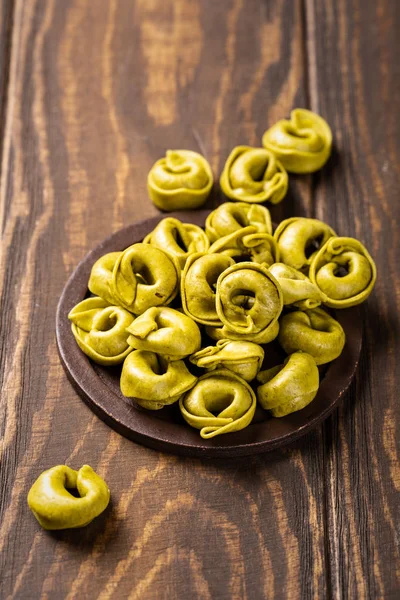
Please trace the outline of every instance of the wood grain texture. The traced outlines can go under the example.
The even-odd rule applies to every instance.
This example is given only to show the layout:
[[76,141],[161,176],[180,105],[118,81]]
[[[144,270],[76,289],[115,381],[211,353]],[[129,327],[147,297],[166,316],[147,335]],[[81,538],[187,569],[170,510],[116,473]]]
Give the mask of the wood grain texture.
[[375,292],[364,308],[364,349],[353,392],[335,415],[323,427],[325,441],[324,464],[327,515],[329,564],[333,597],[397,598],[400,590],[400,558],[398,541],[400,464],[399,449],[400,411],[396,392],[400,385],[400,375],[395,362],[400,347],[398,325],[400,272],[398,264],[400,253],[398,229],[400,220],[399,190],[400,126],[395,116],[400,97],[398,55],[399,45],[395,32],[399,24],[399,5],[395,2],[372,3],[355,0],[330,4],[307,1],[308,31],[313,46],[308,48],[314,58],[309,70],[311,106],[327,118],[335,133],[335,154],[326,173],[315,177],[315,215],[335,224],[338,231],[358,237],[370,248],[378,266],[379,274]]
[[2,142],[4,134],[5,118],[7,99],[7,91],[9,76],[9,68],[11,49],[11,41],[13,13],[13,0],[0,0],[0,158],[2,155]]
[[[207,598],[397,598],[400,574],[398,537],[400,476],[398,435],[400,411],[396,402],[399,298],[398,205],[399,124],[396,119],[399,96],[396,26],[400,23],[396,1],[351,0],[347,2],[232,0],[102,0],[95,3],[88,0],[2,0],[0,31],[6,6],[13,33],[6,54],[0,52],[10,75],[1,75],[0,89],[7,89],[6,117],[3,128],[1,191],[2,256],[0,278],[1,307],[0,502],[0,598]],[[307,106],[320,111],[334,129],[336,150],[328,166],[314,177],[291,177],[289,196],[272,211],[275,221],[294,214],[323,217],[341,233],[361,237],[378,262],[378,285],[364,312],[366,329],[363,356],[357,379],[339,412],[322,427],[290,448],[252,459],[202,461],[159,454],[119,437],[88,410],[67,382],[55,349],[54,324],[57,301],[68,275],[88,250],[121,225],[157,214],[146,195],[146,175],[153,162],[170,146],[203,151],[217,175],[232,147],[240,143],[258,144],[265,127],[295,106]],[[41,471],[60,462],[76,468],[87,462],[105,477],[112,491],[112,503],[107,512],[84,530],[54,533],[42,532],[25,504],[28,488]],[[216,188],[209,205],[222,199]]]

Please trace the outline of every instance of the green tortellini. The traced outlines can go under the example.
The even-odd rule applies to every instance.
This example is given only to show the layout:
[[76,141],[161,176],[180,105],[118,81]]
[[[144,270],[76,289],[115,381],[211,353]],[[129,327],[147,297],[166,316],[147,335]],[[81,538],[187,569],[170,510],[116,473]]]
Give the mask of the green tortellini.
[[318,246],[320,247],[325,244],[328,239],[336,235],[332,228],[320,220],[316,219],[298,217],[294,217],[285,220],[280,223],[274,233],[274,237],[278,245],[281,262],[301,271],[308,271],[310,265],[318,250]]
[[195,152],[187,150],[168,150],[165,157],[155,163],[149,173],[147,182],[150,198],[159,209],[166,211],[172,211],[198,208],[203,205],[210,193],[213,185],[213,175],[209,164],[203,156]]
[[118,253],[109,253],[102,257],[93,265],[88,286],[90,291],[98,295],[111,304],[120,306],[137,315],[142,313],[151,306],[156,306],[170,303],[177,294],[179,287],[179,268],[171,257],[160,249],[141,243],[137,243]]
[[192,224],[186,224],[172,217],[168,217],[163,219],[149,235],[145,237],[144,243],[161,249],[176,259],[179,263],[181,269],[183,270],[187,259],[191,254],[199,252],[207,252],[210,245],[209,239],[205,233],[199,226]]
[[376,280],[376,266],[370,255],[363,245],[355,239],[346,237],[335,237],[328,240],[315,256],[310,268],[310,279],[320,290],[324,304],[333,308],[345,308],[357,305],[366,300],[372,291]]
[[213,243],[208,252],[228,255],[238,260],[251,260],[254,262],[268,266],[272,265],[279,258],[279,251],[275,240],[272,235],[258,232],[254,226],[247,226],[230,234],[220,238]]
[[115,299],[112,293],[111,288],[112,276],[115,265],[122,252],[112,252],[104,255],[95,262],[92,268],[88,284],[88,288],[91,293],[102,298],[111,304],[115,304]]
[[269,270],[274,276],[280,285],[283,293],[283,301],[284,305],[291,305],[303,309],[308,309],[315,308],[321,304],[321,295],[317,287],[311,282],[309,278],[299,271],[283,263],[278,262],[269,267]]
[[216,311],[216,297],[215,290],[218,278],[222,272],[235,263],[233,259],[228,256],[221,254],[211,254],[198,253],[190,255],[182,273],[181,282],[181,294],[182,306],[185,313],[194,320],[202,324],[214,326],[222,325]]
[[[34,515],[42,527],[47,530],[58,530],[83,527],[87,525],[104,511],[109,504],[110,492],[104,480],[88,465],[83,465],[78,472],[65,465],[58,465],[43,472],[33,484],[28,494],[28,504]],[[69,490],[77,490],[79,497],[72,495]]]
[[176,310],[166,307],[155,307],[150,308],[134,320],[132,324],[126,329],[129,334],[128,342],[133,348],[153,352],[160,354],[167,360],[171,361],[180,360],[190,355],[198,350],[201,345],[201,335],[198,325],[188,316]]
[[123,364],[120,382],[121,391],[124,396],[131,398],[143,408],[151,410],[158,410],[177,401],[181,396],[195,385],[197,378],[189,372],[183,360],[178,360],[171,362],[166,361],[163,357],[153,352],[142,350],[133,350],[128,356]]
[[323,309],[319,307],[314,309],[289,313],[283,316],[280,320],[280,329],[278,339],[279,343],[287,354],[292,354],[293,352],[302,351],[310,354],[314,359],[317,365],[321,365],[329,362],[337,358],[342,352],[345,342],[345,334],[341,325]]
[[104,365],[115,365],[121,363],[131,351],[128,341],[128,334],[126,330],[133,322],[134,316],[126,310],[117,306],[112,306],[99,297],[93,297],[82,301],[71,310],[68,317],[72,322],[71,326],[73,334],[79,346],[84,353],[95,362]]
[[119,257],[114,267],[111,283],[111,291],[116,301],[123,307],[137,315],[141,314],[150,307],[168,304],[175,298],[179,288],[179,273],[177,267],[171,257],[158,248],[141,243],[137,243],[127,248]]
[[226,339],[238,341],[250,341],[259,344],[267,344],[274,340],[278,336],[279,330],[279,322],[275,320],[270,326],[258,333],[251,334],[247,333],[240,333],[233,331],[226,326],[218,327],[206,327],[206,334],[212,339],[217,341]]
[[182,415],[186,422],[193,427],[200,430],[201,437],[207,439],[223,434],[241,430],[249,425],[253,418],[256,407],[256,397],[252,389],[246,381],[236,374],[226,369],[218,369],[205,374],[199,378],[195,386],[184,396],[180,398],[179,405]]
[[217,342],[216,346],[210,346],[200,350],[190,357],[190,362],[201,368],[204,368],[210,371],[221,368],[225,368],[230,370],[242,377],[246,381],[250,382],[256,377],[262,365],[264,358],[264,351],[262,347],[252,342],[244,341],[234,341],[225,339]]
[[296,109],[291,112],[291,120],[282,119],[265,132],[262,139],[263,146],[275,154],[287,171],[300,174],[311,173],[321,168],[327,161],[331,153],[332,141],[332,135],[330,127],[324,119],[311,111],[304,109]]
[[315,397],[319,388],[319,371],[314,359],[311,355],[304,352],[296,352],[287,357],[284,363],[270,369],[260,372],[257,378],[261,384],[257,389],[257,398],[262,407],[266,410],[270,410],[274,417],[282,417],[302,409],[310,403]]
[[283,305],[282,293],[279,284],[266,268],[261,265],[250,262],[244,262],[233,265],[221,274],[217,282],[216,301],[217,314],[225,327],[235,333],[250,335],[266,332],[274,325],[281,313]]
[[251,203],[258,203],[268,201],[276,205],[285,197],[288,187],[288,176],[285,169],[274,153],[264,148],[254,148],[247,146],[239,146],[233,149],[227,160],[220,179],[220,185],[225,195],[234,200]]
[[255,226],[258,233],[263,233],[272,234],[272,224],[269,210],[263,206],[239,202],[225,202],[210,213],[206,220],[205,229],[207,235],[211,243],[215,242],[219,238],[228,235],[248,226]]

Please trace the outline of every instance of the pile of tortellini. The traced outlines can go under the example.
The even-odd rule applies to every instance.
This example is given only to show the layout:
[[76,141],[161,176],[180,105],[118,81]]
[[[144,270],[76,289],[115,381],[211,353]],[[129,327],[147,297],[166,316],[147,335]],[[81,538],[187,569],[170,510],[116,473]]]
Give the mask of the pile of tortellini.
[[[171,217],[165,218],[141,241],[122,251],[106,254],[93,265],[88,285],[92,295],[75,306],[69,314],[75,339],[84,353],[94,361],[103,365],[122,364],[120,384],[123,395],[145,409],[156,410],[177,402],[184,420],[206,438],[243,429],[252,421],[257,403],[275,417],[281,417],[303,408],[313,400],[319,388],[319,366],[328,363],[341,355],[345,342],[345,334],[339,322],[320,305],[336,309],[357,305],[369,296],[375,283],[376,273],[374,262],[362,244],[353,238],[338,237],[328,225],[316,219],[294,217],[281,222],[273,233],[269,210],[257,203],[226,202],[210,213],[203,228]],[[288,356],[283,364],[262,370],[269,343],[276,339]]]

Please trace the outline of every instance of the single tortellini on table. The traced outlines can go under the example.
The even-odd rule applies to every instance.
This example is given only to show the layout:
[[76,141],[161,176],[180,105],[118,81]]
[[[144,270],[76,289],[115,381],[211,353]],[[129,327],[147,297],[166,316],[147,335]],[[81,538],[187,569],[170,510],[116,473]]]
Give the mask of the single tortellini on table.
[[256,232],[263,233],[272,234],[272,225],[270,213],[266,207],[259,205],[240,202],[225,202],[209,214],[206,220],[205,229],[207,235],[211,243],[215,242],[218,239],[248,226],[252,226],[256,227]]
[[128,342],[127,328],[132,324],[134,317],[130,312],[118,306],[114,306],[99,297],[92,297],[82,301],[71,310],[68,316],[71,322],[72,331],[76,341],[80,348],[90,359],[99,364],[108,366],[122,363],[132,349]]
[[[110,491],[104,480],[88,465],[84,465],[77,471],[65,465],[58,465],[43,472],[33,484],[28,494],[28,504],[39,524],[46,530],[59,530],[84,527],[103,512],[107,508],[110,498]],[[77,490],[78,497],[72,494],[69,490]]]
[[266,265],[267,267],[271,265],[279,259],[279,251],[275,240],[273,236],[267,233],[258,232],[254,226],[248,226],[218,239],[210,246],[209,253],[212,254],[216,253],[225,254],[232,257],[236,260],[250,260],[257,263]]
[[308,277],[296,269],[285,264],[278,262],[269,267],[269,270],[274,276],[280,285],[283,293],[283,301],[284,305],[290,305],[302,309],[310,309],[315,308],[321,304],[321,294],[316,285],[313,284]]
[[257,398],[261,406],[266,410],[270,410],[274,417],[282,417],[302,409],[308,405],[315,397],[319,388],[319,373],[318,368],[314,359],[311,355],[304,352],[295,352],[288,357],[283,364],[260,372],[257,378],[261,385],[257,389]]
[[288,187],[288,175],[284,167],[275,154],[267,149],[263,148],[255,148],[247,146],[238,146],[233,149],[226,162],[220,180],[221,187],[225,195],[231,199],[251,203],[259,203],[267,201],[273,204],[277,204],[285,197]]
[[180,360],[190,355],[198,350],[201,345],[201,334],[198,326],[191,318],[179,311],[166,307],[152,307],[135,319],[127,329],[129,345],[133,348],[153,352],[160,354],[167,360],[171,361]]
[[365,247],[357,239],[346,237],[336,237],[328,240],[314,257],[310,269],[310,278],[320,291],[323,303],[329,307],[336,308],[345,308],[357,305],[366,300],[373,290],[377,276],[375,263]]
[[104,255],[95,262],[91,270],[88,284],[88,288],[91,293],[102,298],[111,304],[115,304],[116,300],[111,290],[111,284],[114,267],[122,252],[112,252]]
[[197,253],[189,256],[182,274],[181,281],[181,299],[184,312],[190,317],[197,322],[206,325],[215,326],[222,325],[216,311],[216,287],[217,281],[222,272],[235,263],[232,257],[221,254],[211,254]]
[[161,249],[173,257],[179,262],[182,271],[187,259],[191,254],[199,252],[207,252],[210,245],[209,239],[201,227],[191,224],[183,223],[176,218],[168,217],[161,220],[154,230],[145,237],[143,241],[144,243]]
[[231,266],[221,274],[217,282],[216,299],[217,314],[225,327],[235,333],[250,335],[264,333],[273,328],[281,313],[283,306],[283,301],[281,288],[274,277],[266,268],[259,264],[251,262],[243,262]]
[[221,368],[225,368],[230,370],[242,377],[247,382],[254,380],[262,365],[264,358],[264,351],[262,347],[255,343],[247,341],[235,341],[224,339],[217,342],[216,346],[209,346],[200,350],[191,356],[189,360],[198,367],[206,369],[210,371]]
[[132,399],[140,406],[149,410],[159,410],[166,406],[177,402],[181,396],[195,385],[197,378],[189,372],[183,360],[169,362],[163,357],[153,352],[142,350],[133,350],[123,364],[120,382],[121,391],[124,396]]
[[264,147],[274,153],[288,172],[300,174],[315,172],[321,168],[327,161],[331,153],[332,141],[332,132],[327,122],[320,116],[306,109],[296,109],[291,112],[290,120],[283,119],[279,121],[265,132],[262,139],[262,143]]
[[163,211],[173,211],[199,208],[204,204],[211,191],[213,184],[213,175],[210,165],[204,157],[196,152],[188,150],[167,150],[166,155],[154,164],[148,175],[147,184],[150,197],[154,204]]
[[250,341],[259,344],[268,344],[277,338],[279,331],[279,321],[275,321],[270,326],[258,333],[251,334],[247,333],[240,333],[233,331],[224,325],[224,326],[217,327],[207,326],[206,329],[206,334],[212,339],[216,341],[225,340],[227,339],[237,341]]
[[110,286],[110,290],[115,303],[120,305],[136,315],[140,315],[150,307],[169,304],[175,297],[179,290],[179,267],[169,255],[161,249],[141,243],[137,243],[127,248],[118,258],[114,266]]
[[334,360],[342,353],[345,343],[345,333],[340,323],[321,308],[319,307],[314,309],[292,312],[285,315],[280,319],[280,329],[278,337],[279,343],[287,354],[291,354],[298,351],[306,352],[313,357],[317,365],[322,365]]
[[274,237],[277,243],[279,249],[280,261],[298,270],[304,271],[307,274],[310,264],[320,248],[325,244],[328,239],[336,235],[333,229],[322,221],[316,219],[301,217],[292,217],[281,222],[278,226],[274,233]]
[[181,413],[186,422],[193,427],[200,430],[201,437],[205,439],[211,438],[216,436],[241,430],[248,426],[253,419],[256,407],[256,397],[254,392],[247,382],[238,375],[227,369],[218,369],[209,372],[199,378],[195,386],[185,395],[180,398],[179,405]]

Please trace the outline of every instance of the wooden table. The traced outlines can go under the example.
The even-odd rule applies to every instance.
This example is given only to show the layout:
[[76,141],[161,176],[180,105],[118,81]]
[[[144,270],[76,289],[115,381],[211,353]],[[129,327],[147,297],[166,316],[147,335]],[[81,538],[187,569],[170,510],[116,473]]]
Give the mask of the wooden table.
[[[400,311],[399,194],[399,3],[394,0],[302,0],[0,0],[0,120],[2,241],[1,352],[2,360],[0,498],[0,598],[132,599],[398,598],[400,593],[399,504],[399,343],[398,316]],[[363,310],[364,344],[357,377],[339,410],[315,431],[290,447],[254,458],[227,461],[183,459],[149,450],[120,437],[93,415],[68,383],[57,354],[54,326],[56,306],[67,277],[87,251],[122,225],[157,214],[146,193],[146,173],[167,148],[189,148],[206,154],[217,176],[230,150],[237,144],[259,145],[263,130],[297,106],[312,108],[326,118],[334,131],[335,150],[326,168],[315,176],[291,177],[289,195],[272,213],[275,221],[295,214],[324,219],[343,235],[356,236],[367,245],[380,269],[376,289]],[[112,491],[112,506],[86,530],[44,533],[25,503],[28,489],[42,470],[61,462],[76,468],[88,462],[106,479]],[[216,205],[222,198],[217,188],[209,205]]]

